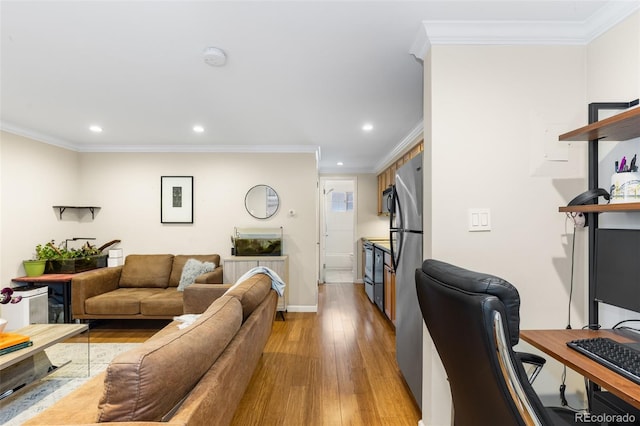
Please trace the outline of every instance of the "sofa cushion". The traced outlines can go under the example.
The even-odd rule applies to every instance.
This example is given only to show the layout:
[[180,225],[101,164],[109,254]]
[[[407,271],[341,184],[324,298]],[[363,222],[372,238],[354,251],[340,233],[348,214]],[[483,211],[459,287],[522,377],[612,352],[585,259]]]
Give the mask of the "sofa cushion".
[[211,272],[215,269],[216,265],[212,262],[203,262],[196,259],[191,258],[186,261],[184,265],[177,290],[180,291],[184,291],[185,288],[194,283],[197,277],[205,273]]
[[183,314],[183,292],[176,291],[176,289],[171,287],[166,289],[161,289],[161,291],[156,293],[140,301],[140,311],[142,315],[149,316],[178,316]]
[[[236,298],[222,296],[211,305],[193,325],[158,338],[149,340],[140,346],[117,356],[108,366],[104,383],[104,393],[99,404],[98,422],[158,421],[186,396],[216,360],[239,330],[242,322],[242,306]],[[185,360],[189,365],[181,365]]]
[[167,288],[172,269],[173,255],[169,254],[155,254],[153,255],[128,255],[125,260],[119,284],[120,287],[151,288]]
[[141,301],[154,295],[163,293],[166,289],[156,288],[121,288],[92,297],[85,300],[85,313],[92,315],[136,315],[141,313]]
[[245,320],[264,299],[269,294],[271,287],[271,278],[265,274],[257,274],[252,276],[240,283],[230,288],[224,295],[235,297],[241,302],[243,311],[243,320]]
[[178,287],[182,273],[183,268],[188,259],[194,259],[198,260],[202,262],[210,262],[215,263],[216,267],[220,265],[220,256],[217,254],[202,254],[198,255],[175,255],[173,259],[173,263],[171,272],[169,280],[169,287]]

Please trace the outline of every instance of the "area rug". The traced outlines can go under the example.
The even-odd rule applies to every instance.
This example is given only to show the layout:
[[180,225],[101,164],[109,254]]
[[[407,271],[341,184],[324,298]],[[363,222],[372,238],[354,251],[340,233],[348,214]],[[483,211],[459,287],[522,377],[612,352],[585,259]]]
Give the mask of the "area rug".
[[[91,343],[88,348],[86,343],[62,343],[50,347],[46,352],[53,365],[63,366],[37,383],[0,401],[0,425],[9,426],[17,426],[49,407],[78,387],[92,377],[105,370],[112,359],[119,354],[139,345],[139,343]],[[65,365],[68,361],[72,361]]]

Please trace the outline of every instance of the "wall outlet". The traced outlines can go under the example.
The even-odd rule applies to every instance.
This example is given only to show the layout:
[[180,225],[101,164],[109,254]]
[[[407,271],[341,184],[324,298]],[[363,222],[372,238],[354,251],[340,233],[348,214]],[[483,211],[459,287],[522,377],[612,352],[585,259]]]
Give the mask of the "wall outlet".
[[470,208],[469,211],[469,221],[468,228],[469,232],[487,231],[491,231],[491,226],[490,209],[486,208]]

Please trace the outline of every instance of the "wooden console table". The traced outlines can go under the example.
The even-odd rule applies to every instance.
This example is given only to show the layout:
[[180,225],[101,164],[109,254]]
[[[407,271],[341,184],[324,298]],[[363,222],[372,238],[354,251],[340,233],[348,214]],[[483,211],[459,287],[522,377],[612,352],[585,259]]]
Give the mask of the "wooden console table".
[[63,301],[64,323],[72,323],[71,312],[71,283],[72,279],[75,274],[44,274],[39,276],[33,277],[26,276],[22,277],[14,278],[11,280],[14,282],[30,284],[61,284],[63,293]]

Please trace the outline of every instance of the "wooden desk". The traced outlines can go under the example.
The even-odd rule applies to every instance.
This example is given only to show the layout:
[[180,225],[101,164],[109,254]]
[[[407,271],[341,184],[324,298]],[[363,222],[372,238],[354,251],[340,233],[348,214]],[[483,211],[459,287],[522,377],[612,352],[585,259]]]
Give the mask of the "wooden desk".
[[635,407],[640,409],[640,386],[620,375],[590,359],[584,355],[565,345],[567,341],[584,338],[605,337],[624,343],[637,341],[629,333],[622,330],[522,330],[520,334],[521,339],[527,342],[588,379]]
[[75,274],[45,274],[35,277],[24,276],[24,277],[13,278],[12,281],[21,283],[32,284],[62,284],[63,298],[64,320],[65,323],[72,323],[71,312],[71,280]]

